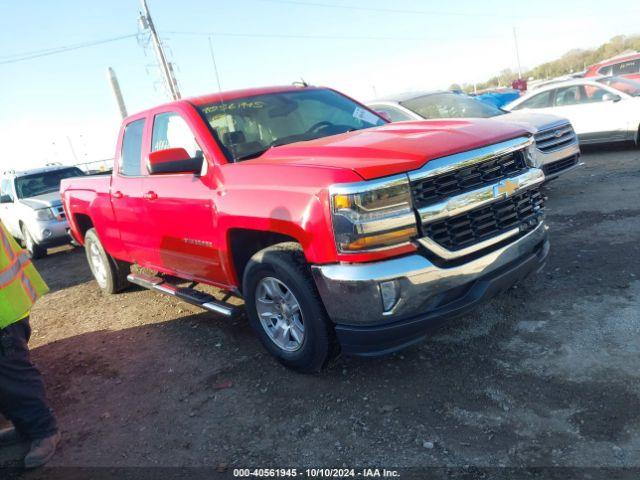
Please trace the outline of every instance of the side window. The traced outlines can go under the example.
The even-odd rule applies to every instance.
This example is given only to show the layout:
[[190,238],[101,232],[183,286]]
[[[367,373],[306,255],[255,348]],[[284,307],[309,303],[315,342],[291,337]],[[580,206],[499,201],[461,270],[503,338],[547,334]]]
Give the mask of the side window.
[[583,94],[580,99],[579,103],[584,104],[582,103],[587,103],[602,102],[606,94],[611,92],[604,89],[596,87],[587,86]]
[[583,90],[580,86],[571,86],[569,87],[561,88],[557,89],[555,97],[554,106],[566,106],[578,104],[583,102],[584,95]]
[[640,72],[640,59],[634,60],[621,63],[614,65],[612,71],[613,75],[622,75],[638,73]]
[[524,101],[513,109],[516,110],[527,108],[533,109],[551,107],[551,95],[554,90],[547,90],[549,91],[542,92],[534,96],[529,99]]
[[388,117],[391,122],[404,121],[411,120],[413,119],[403,112],[393,107],[386,105],[372,105],[371,107],[376,111],[384,114]]
[[599,74],[606,76],[610,76],[612,73],[613,66],[610,65],[600,68],[598,71]]
[[121,156],[120,173],[125,176],[137,176],[141,175],[141,158],[142,142],[145,120],[139,119],[128,124],[125,128],[122,145]]
[[170,112],[156,115],[154,119],[152,138],[152,151],[161,150],[171,148],[184,148],[191,157],[195,157],[202,153],[200,148],[196,141],[190,128],[184,119],[176,113]]
[[14,200],[14,196],[12,192],[11,185],[11,180],[9,179],[3,179],[1,183],[0,184],[0,196],[4,196],[7,195],[11,198],[12,202]]

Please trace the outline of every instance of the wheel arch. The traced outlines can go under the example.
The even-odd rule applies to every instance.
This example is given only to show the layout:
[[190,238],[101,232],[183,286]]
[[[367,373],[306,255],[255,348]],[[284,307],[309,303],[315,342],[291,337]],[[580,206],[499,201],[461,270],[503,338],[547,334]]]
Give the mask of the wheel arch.
[[83,245],[85,236],[88,230],[95,227],[92,219],[88,214],[82,213],[77,213],[73,215],[73,226],[76,227],[71,230],[77,237],[76,240]]
[[235,280],[236,284],[241,292],[242,290],[242,280],[245,268],[253,255],[263,249],[276,244],[287,242],[293,242],[301,245],[300,241],[292,236],[272,231],[255,230],[243,228],[235,228],[228,231],[229,259]]

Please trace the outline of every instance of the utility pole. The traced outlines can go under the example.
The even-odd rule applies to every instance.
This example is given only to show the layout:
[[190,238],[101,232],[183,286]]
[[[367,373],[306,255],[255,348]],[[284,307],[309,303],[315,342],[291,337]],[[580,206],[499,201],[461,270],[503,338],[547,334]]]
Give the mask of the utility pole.
[[162,45],[160,41],[151,16],[145,0],[140,0],[143,11],[142,10],[140,20],[142,27],[149,30],[156,55],[166,86],[173,100],[179,100],[181,97],[171,64],[167,60]]
[[122,119],[127,118],[127,111],[119,84],[118,80],[114,71],[112,67],[108,67],[107,75],[115,99]]
[[518,68],[518,78],[522,78],[522,71],[520,61],[518,43],[516,29],[514,25],[513,30],[514,40],[516,53]]

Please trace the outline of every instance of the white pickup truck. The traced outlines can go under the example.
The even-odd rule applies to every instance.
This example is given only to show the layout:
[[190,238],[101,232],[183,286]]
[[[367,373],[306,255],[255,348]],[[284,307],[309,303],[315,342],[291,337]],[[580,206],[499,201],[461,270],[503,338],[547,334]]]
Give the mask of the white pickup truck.
[[46,255],[48,248],[72,242],[68,232],[68,224],[62,205],[59,190],[61,179],[85,175],[78,167],[52,166],[21,172],[9,171],[2,174],[0,182],[0,219],[12,235],[23,243],[32,258],[37,258]]

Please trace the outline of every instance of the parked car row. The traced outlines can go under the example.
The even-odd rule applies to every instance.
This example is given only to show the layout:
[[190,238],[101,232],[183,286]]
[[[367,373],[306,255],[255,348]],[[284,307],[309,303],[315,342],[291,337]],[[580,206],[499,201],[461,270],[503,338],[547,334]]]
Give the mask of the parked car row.
[[569,121],[557,116],[531,112],[509,112],[467,95],[446,91],[432,91],[434,92],[412,93],[370,102],[369,106],[384,115],[392,121],[401,121],[448,118],[488,118],[497,122],[510,122],[527,128],[534,136],[537,146],[532,152],[538,164],[542,166],[548,181],[578,165],[580,153],[578,140]]

